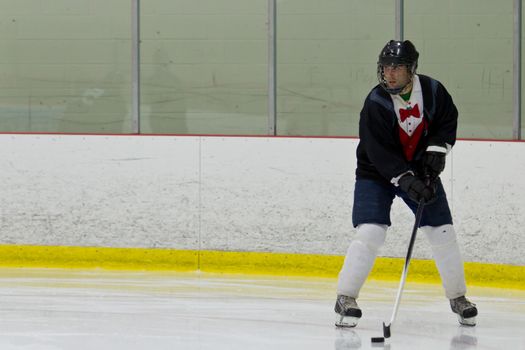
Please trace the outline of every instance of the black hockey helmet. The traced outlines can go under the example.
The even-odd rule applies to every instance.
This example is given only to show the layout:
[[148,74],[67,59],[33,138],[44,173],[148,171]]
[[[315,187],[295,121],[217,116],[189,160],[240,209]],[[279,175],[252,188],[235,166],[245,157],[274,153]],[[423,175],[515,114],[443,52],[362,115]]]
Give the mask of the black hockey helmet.
[[416,73],[419,54],[412,42],[408,40],[402,41],[390,40],[380,52],[377,64],[377,72],[379,83],[385,90],[391,94],[396,94],[402,91],[406,85],[400,88],[393,89],[388,87],[385,80],[384,75],[383,67],[393,65],[407,65],[409,72],[412,76]]

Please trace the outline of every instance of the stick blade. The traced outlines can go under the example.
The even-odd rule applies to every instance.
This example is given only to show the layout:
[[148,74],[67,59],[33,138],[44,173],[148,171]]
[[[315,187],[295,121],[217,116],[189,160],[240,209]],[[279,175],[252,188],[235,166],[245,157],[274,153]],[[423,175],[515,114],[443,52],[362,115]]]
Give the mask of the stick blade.
[[384,338],[390,338],[391,336],[390,326],[392,325],[388,324],[390,325],[386,325],[383,321],[383,332]]
[[372,343],[383,343],[385,340],[385,338],[383,337],[372,337],[371,340]]

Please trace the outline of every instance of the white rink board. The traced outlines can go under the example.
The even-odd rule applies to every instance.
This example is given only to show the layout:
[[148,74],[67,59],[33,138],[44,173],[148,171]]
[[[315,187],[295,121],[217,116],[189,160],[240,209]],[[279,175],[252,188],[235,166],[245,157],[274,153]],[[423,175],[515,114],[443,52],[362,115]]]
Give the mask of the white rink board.
[[198,248],[198,193],[199,159],[198,140],[190,138],[170,138],[102,136],[1,135],[0,180],[3,185],[0,198],[2,215],[2,243],[81,246]]
[[[355,164],[355,150],[358,139],[242,137],[31,135],[0,135],[0,180],[3,185],[0,194],[0,209],[2,214],[0,244],[19,244],[161,248],[333,254],[344,255],[349,241],[354,233],[351,222]],[[525,265],[525,258],[518,247],[525,247],[525,200],[525,142],[459,141],[449,157],[443,180],[448,194],[465,260]],[[381,251],[382,256],[404,257],[414,215],[397,199],[392,210],[393,226]],[[427,242],[419,238],[413,256],[420,258],[431,258]]]

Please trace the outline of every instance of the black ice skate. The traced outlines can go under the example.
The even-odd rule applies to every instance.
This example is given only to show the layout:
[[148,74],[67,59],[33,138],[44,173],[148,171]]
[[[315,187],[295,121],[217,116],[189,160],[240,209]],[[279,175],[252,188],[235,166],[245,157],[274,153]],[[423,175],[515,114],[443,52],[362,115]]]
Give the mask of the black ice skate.
[[340,327],[355,327],[357,324],[360,317],[361,319],[362,314],[361,310],[357,304],[355,298],[350,297],[343,295],[338,295],[334,309],[336,314],[335,326]]
[[450,299],[450,303],[452,311],[457,314],[458,319],[460,324],[470,326],[476,326],[476,317],[478,312],[475,304],[466,299],[465,296],[462,296],[454,299]]

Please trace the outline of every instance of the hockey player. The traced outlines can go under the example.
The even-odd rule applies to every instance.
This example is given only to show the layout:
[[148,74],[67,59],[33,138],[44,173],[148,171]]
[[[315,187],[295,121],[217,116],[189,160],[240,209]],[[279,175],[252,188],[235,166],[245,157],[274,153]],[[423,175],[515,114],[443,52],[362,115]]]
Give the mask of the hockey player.
[[426,203],[420,226],[429,242],[442,282],[446,296],[450,301],[452,311],[456,313],[461,324],[475,326],[478,308],[465,297],[466,289],[463,266],[447,199],[439,176],[445,167],[446,155],[455,143],[458,113],[450,95],[442,84],[431,77],[416,74],[419,54],[411,42],[390,40],[381,51],[377,66],[378,85],[371,90],[364,103],[360,116],[359,132],[360,140],[357,150],[357,163],[352,220],[358,232],[349,247],[338,280],[336,305],[336,327],[355,327],[362,313],[356,302],[361,288],[370,272],[379,249],[385,241],[387,227],[391,225],[390,216],[391,205],[395,196],[400,197],[414,213],[421,199]]

